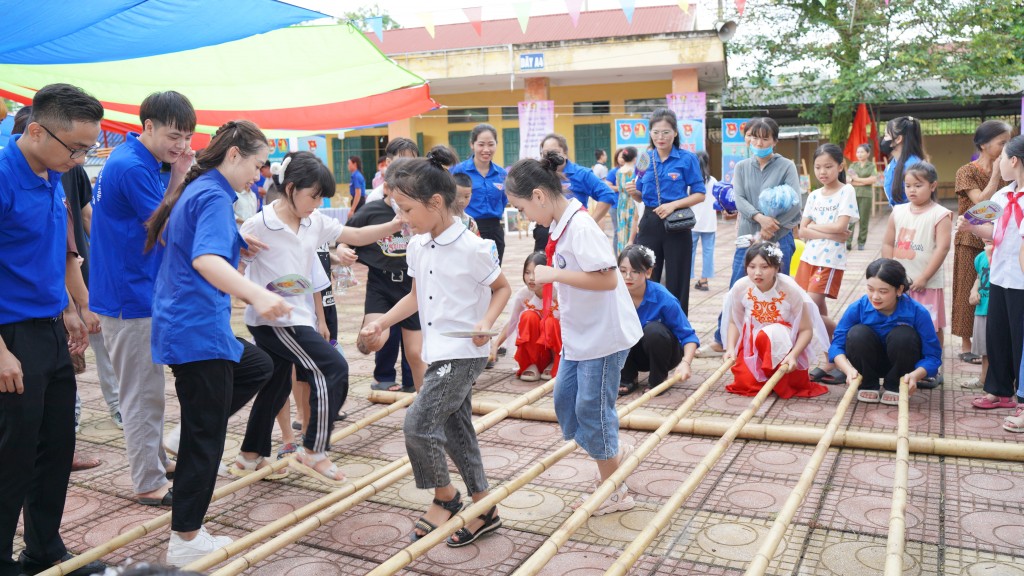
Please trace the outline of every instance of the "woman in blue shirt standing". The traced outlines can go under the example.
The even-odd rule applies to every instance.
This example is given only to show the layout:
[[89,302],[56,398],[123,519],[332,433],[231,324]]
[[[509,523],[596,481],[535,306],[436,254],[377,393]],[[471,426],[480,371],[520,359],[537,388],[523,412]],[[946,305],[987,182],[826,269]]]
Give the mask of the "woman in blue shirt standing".
[[619,269],[643,327],[643,337],[631,348],[621,371],[619,395],[626,395],[636,391],[638,374],[642,371],[649,371],[648,388],[655,388],[667,379],[669,371],[678,365],[679,382],[685,382],[690,376],[690,365],[700,341],[677,300],[664,286],[650,280],[652,270],[656,262],[653,250],[642,245],[629,245],[618,256]]
[[[272,363],[265,353],[235,337],[230,324],[232,295],[252,305],[261,316],[275,318],[287,314],[292,308],[284,299],[244,278],[237,270],[241,249],[249,249],[235,226],[232,204],[237,197],[233,191],[256,179],[269,154],[265,135],[249,121],[231,121],[221,127],[185,177],[183,184],[167,194],[148,222],[147,251],[159,242],[166,246],[154,287],[151,348],[154,361],[169,365],[175,378],[175,388],[180,402],[182,427],[172,506],[172,528],[166,563],[181,567],[231,542],[230,537],[209,535],[202,524],[210,503],[224,446],[228,416],[266,383]],[[239,380],[245,380],[246,392],[239,391]]]
[[358,155],[353,155],[348,160],[348,168],[350,172],[351,178],[349,187],[351,199],[351,212],[354,213],[361,205],[365,203],[366,189],[366,185],[365,178],[361,172],[362,166],[362,160]]
[[884,138],[878,143],[881,154],[892,157],[884,172],[883,186],[889,202],[893,206],[908,202],[904,189],[904,177],[906,169],[922,161],[926,156],[923,146],[920,121],[909,116],[892,119],[887,123]]
[[[864,376],[857,397],[860,402],[898,405],[900,379],[906,377],[912,394],[920,380],[936,375],[941,364],[941,350],[929,312],[906,293],[910,285],[905,269],[899,262],[891,259],[878,259],[867,266],[867,295],[848,306],[835,330],[828,354],[829,360],[845,373],[849,383],[860,374]],[[885,391],[879,396],[879,379]]]
[[498,252],[499,261],[502,261],[505,247],[504,232],[501,222],[508,200],[504,190],[506,170],[492,161],[497,145],[497,130],[492,126],[484,122],[474,127],[470,135],[472,156],[451,169],[452,174],[465,173],[469,175],[473,183],[471,199],[464,212],[475,220],[482,238],[494,241]]
[[676,114],[665,107],[654,111],[649,120],[650,150],[644,153],[651,155],[652,165],[633,183],[627,184],[627,190],[636,190],[646,208],[639,224],[635,243],[649,247],[654,251],[657,260],[652,272],[652,280],[660,283],[663,268],[666,276],[665,286],[679,301],[683,311],[688,313],[690,271],[692,256],[692,232],[688,230],[672,233],[666,231],[664,219],[680,208],[691,208],[704,201],[705,185],[697,156],[693,153],[680,148]]

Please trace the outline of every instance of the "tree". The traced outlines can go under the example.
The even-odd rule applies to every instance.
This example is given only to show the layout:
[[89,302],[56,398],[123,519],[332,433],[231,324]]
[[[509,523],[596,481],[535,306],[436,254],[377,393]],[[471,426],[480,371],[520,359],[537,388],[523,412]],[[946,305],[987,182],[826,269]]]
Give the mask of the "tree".
[[1010,90],[1016,77],[1024,74],[1020,35],[1024,28],[1024,3],[1020,0],[823,0],[749,0],[740,27],[741,33],[729,47],[731,57],[739,60],[739,72],[728,89],[731,103],[755,106],[769,100],[807,104],[800,115],[815,122],[831,122],[834,141],[846,138],[857,102],[875,103],[928,96],[920,82],[939,79],[955,101],[969,102],[985,91]]
[[382,9],[376,2],[375,4],[362,6],[356,10],[344,13],[346,20],[351,21],[354,26],[364,32],[371,32],[372,29],[367,19],[381,16],[384,30],[398,29],[402,26],[388,14],[386,9]]

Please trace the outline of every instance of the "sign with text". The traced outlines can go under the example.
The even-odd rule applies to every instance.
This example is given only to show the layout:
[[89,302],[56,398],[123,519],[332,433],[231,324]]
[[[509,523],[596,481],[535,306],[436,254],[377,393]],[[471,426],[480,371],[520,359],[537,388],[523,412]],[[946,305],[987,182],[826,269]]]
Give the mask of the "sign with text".
[[519,55],[519,65],[520,71],[534,71],[543,70],[545,67],[545,60],[544,53],[528,53]]
[[554,131],[554,101],[534,101],[520,102],[518,106],[520,138],[520,145],[519,158],[540,158],[540,145],[544,136]]
[[645,150],[649,143],[648,126],[648,121],[645,119],[615,119],[615,148],[623,148],[629,146],[635,147],[640,151]]
[[693,119],[706,120],[707,105],[706,104],[706,93],[702,92],[694,92],[692,93],[676,93],[666,95],[667,107],[674,112],[679,120],[688,119]]
[[722,182],[732,184],[735,165],[740,161],[749,157],[749,150],[743,135],[743,131],[746,125],[751,119],[747,118],[722,118]]

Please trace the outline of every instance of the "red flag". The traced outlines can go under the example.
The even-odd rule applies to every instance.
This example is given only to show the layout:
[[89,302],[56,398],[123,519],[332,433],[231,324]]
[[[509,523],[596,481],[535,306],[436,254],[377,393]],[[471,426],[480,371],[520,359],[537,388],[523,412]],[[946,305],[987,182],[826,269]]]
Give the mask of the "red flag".
[[742,16],[744,12],[746,0],[735,0],[735,3],[737,11],[740,16]]
[[870,125],[872,141],[876,136],[876,129],[865,104],[861,103],[858,107],[846,145],[844,152],[844,156],[851,162],[857,161],[856,154],[857,148],[862,144],[869,143],[868,137],[866,133]]
[[478,36],[482,36],[482,7],[472,7],[470,8],[463,8],[464,13],[467,17]]

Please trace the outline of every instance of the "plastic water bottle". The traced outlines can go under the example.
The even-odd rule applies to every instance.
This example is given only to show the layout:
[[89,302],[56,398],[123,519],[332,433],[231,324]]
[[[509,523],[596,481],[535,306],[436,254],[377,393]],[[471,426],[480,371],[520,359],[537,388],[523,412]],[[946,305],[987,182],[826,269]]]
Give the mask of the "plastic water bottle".
[[358,283],[350,266],[338,266],[333,269],[336,277],[335,294],[340,296],[345,294],[348,288],[354,286]]

